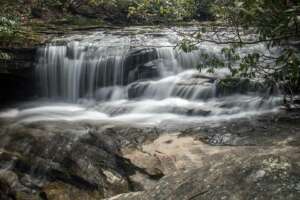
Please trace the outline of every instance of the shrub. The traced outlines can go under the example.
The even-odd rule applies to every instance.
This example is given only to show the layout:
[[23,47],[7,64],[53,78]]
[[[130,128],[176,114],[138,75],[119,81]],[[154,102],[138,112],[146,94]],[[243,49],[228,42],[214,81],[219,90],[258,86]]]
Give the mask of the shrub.
[[131,20],[139,22],[146,22],[150,23],[172,21],[180,21],[185,19],[189,19],[193,17],[195,12],[195,5],[196,5],[194,0],[138,0],[131,5],[128,9],[128,16]]

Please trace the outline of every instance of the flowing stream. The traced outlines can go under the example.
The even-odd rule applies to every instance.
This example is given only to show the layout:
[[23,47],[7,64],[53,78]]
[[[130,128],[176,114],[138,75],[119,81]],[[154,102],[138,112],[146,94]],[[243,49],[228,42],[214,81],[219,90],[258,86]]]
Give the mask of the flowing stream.
[[[261,89],[255,81],[238,81],[231,88],[222,87],[219,80],[228,74],[228,70],[220,68],[212,74],[203,69],[200,73],[196,68],[203,60],[201,56],[203,52],[213,55],[219,55],[223,46],[210,43],[202,43],[197,50],[186,54],[175,47],[182,38],[178,32],[171,29],[152,30],[145,28],[128,28],[123,30],[104,31],[74,35],[55,39],[48,45],[39,49],[36,65],[36,80],[38,84],[38,90],[41,100],[24,104],[14,109],[10,109],[0,113],[1,118],[14,118],[24,121],[66,120],[70,121],[81,120],[93,120],[108,123],[115,122],[155,124],[171,121],[183,123],[221,120],[256,115],[277,110],[280,103],[280,96],[269,96],[267,88]],[[241,48],[241,53],[258,50],[264,50],[264,45]]]

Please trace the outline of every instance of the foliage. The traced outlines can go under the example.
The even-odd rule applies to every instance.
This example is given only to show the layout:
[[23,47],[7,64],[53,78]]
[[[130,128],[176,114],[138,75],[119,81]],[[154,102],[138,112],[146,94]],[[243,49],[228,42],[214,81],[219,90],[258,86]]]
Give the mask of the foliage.
[[4,17],[0,17],[0,41],[7,41],[12,40],[16,37],[20,36],[19,29],[19,25],[17,21],[9,19],[10,18]]
[[214,14],[213,9],[214,1],[212,0],[195,0],[195,2],[196,12],[194,17],[197,19],[204,20],[213,20],[214,18]]
[[103,20],[111,23],[126,24],[146,24],[167,23],[194,19],[200,9],[202,13],[209,9],[208,0],[3,0],[0,9],[1,24],[0,25],[0,42],[2,46],[33,42],[36,38],[36,34],[31,30],[38,31],[44,31],[48,29],[59,29],[64,30],[66,24],[69,27],[74,27],[87,26],[91,24],[94,26],[103,24]]
[[157,23],[175,21],[190,20],[195,18],[200,19],[211,19],[212,15],[210,11],[211,11],[211,7],[212,1],[208,0],[88,0],[89,4],[95,6],[101,6],[106,8],[113,7],[123,12],[127,12],[127,19],[132,22],[145,23]]
[[20,38],[24,36],[23,35],[21,31],[20,19],[21,17],[19,13],[15,13],[15,11],[13,11],[12,7],[6,4],[3,4],[6,6],[3,6],[0,10],[0,45],[12,43],[16,38]]
[[26,28],[22,25],[22,22],[28,13],[28,8],[24,5],[23,8],[21,3],[25,3],[21,0],[12,0],[10,1],[5,1],[2,3],[2,7],[0,9],[0,46],[18,46],[20,45],[25,46],[30,43],[34,43],[39,39],[35,34],[34,35],[30,29]]
[[53,7],[51,8],[63,6],[67,1],[65,0],[37,0],[36,3],[37,4],[41,6],[42,7]]
[[[209,29],[207,33],[203,33],[193,36],[192,43],[194,46],[203,42],[213,42],[217,44],[227,44],[227,47],[222,50],[223,56],[219,58],[210,58],[214,63],[218,63],[217,66],[207,65],[212,67],[212,72],[214,68],[225,66],[230,69],[232,76],[239,77],[254,78],[258,78],[264,81],[268,84],[280,87],[286,94],[293,96],[293,94],[300,91],[300,51],[299,47],[300,37],[300,1],[272,0],[250,0],[246,1],[236,0],[232,1],[226,0],[219,0],[213,9],[217,16],[218,20],[222,22],[223,26],[228,27],[224,36],[224,30],[213,26]],[[264,44],[268,50],[264,52],[253,52],[241,57],[236,50],[244,46],[256,44]],[[237,63],[238,65],[228,64],[230,63]],[[199,67],[202,68],[201,64]]]
[[106,18],[110,20],[118,23],[122,23],[126,22],[127,18],[128,10],[131,4],[137,0],[88,0],[87,5],[91,7],[96,11],[96,15],[102,14],[102,18]]
[[137,21],[152,22],[176,21],[180,21],[186,19],[190,19],[194,16],[195,10],[195,0],[140,0],[133,3],[133,5],[129,7],[129,12],[128,14],[129,18]]
[[88,7],[96,12],[95,15],[102,14],[105,19],[105,15],[115,16],[123,16],[119,14],[122,13],[126,16],[117,20],[128,20],[132,22],[137,22],[150,23],[170,21],[178,21],[193,18],[195,15],[197,3],[196,5],[196,0],[35,0],[36,7],[43,8],[49,8],[66,10],[71,8],[76,9],[83,7]]
[[105,19],[115,22],[122,23],[149,23],[147,24],[155,23],[172,22],[195,19],[196,18],[207,19],[212,15],[210,14],[212,1],[206,0],[2,0],[5,2],[2,8],[11,8],[8,13],[15,13],[15,11],[26,15],[26,18],[30,19],[31,17],[38,18],[45,20],[50,20],[66,18],[66,16],[79,15],[87,17]]

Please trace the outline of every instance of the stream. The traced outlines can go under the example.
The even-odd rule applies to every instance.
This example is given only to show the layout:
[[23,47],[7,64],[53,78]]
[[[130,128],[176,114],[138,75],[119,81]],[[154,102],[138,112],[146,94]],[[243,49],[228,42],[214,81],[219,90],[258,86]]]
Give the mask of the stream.
[[[300,166],[299,162],[300,128],[300,115],[296,112],[287,112],[282,109],[282,95],[277,91],[261,83],[259,79],[244,79],[228,78],[229,72],[226,68],[218,68],[211,74],[209,68],[198,70],[199,64],[205,65],[203,54],[215,57],[221,57],[221,49],[227,46],[206,42],[198,44],[198,49],[190,52],[184,52],[176,47],[185,34],[194,32],[197,28],[191,27],[178,28],[129,27],[121,29],[105,30],[89,32],[79,32],[53,38],[49,43],[39,48],[35,57],[34,79],[36,96],[28,101],[11,104],[0,111],[0,200],[132,200],[203,200],[212,199],[233,200],[246,199],[265,200],[270,199],[287,200],[300,200]],[[250,52],[263,51],[267,50],[263,44],[246,46],[238,50],[242,56]],[[223,79],[230,80],[224,84]]]

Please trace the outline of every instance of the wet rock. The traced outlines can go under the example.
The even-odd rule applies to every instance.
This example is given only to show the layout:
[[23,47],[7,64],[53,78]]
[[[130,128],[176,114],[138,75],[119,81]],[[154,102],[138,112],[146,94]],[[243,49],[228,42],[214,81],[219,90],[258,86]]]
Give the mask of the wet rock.
[[234,94],[238,93],[243,94],[250,93],[248,92],[261,93],[266,93],[268,88],[261,83],[248,79],[230,78],[225,78],[217,83],[216,89],[217,93],[218,96],[222,96]]
[[142,82],[137,82],[130,84],[128,87],[128,98],[131,99],[137,98],[142,96],[149,85],[149,84]]
[[177,85],[182,86],[187,86],[204,85],[212,85],[210,84],[214,83],[215,79],[211,77],[208,77],[200,75],[195,75],[195,76],[188,80],[183,80],[177,83]]
[[292,113],[284,113],[271,113],[255,117],[247,118],[232,119],[230,122],[226,121],[215,123],[209,123],[194,127],[183,130],[180,135],[183,136],[192,136],[196,139],[211,145],[228,146],[258,146],[262,145],[266,146],[279,145],[283,145],[287,144],[293,146],[298,146],[299,144],[300,133],[299,118]]
[[149,62],[145,64],[138,68],[138,69],[135,73],[137,74],[135,75],[137,80],[150,80],[150,79],[159,77],[159,71],[157,67],[157,65],[152,62]]
[[135,81],[144,79],[148,79],[156,77],[159,75],[157,70],[156,65],[153,65],[149,62],[156,60],[158,57],[156,50],[157,49],[151,48],[148,48],[144,49],[134,49],[129,52],[125,60],[124,67],[124,72],[125,76],[124,77],[124,84],[128,84]]
[[212,111],[202,109],[200,108],[194,108],[196,109],[192,109],[188,110],[187,114],[189,115],[196,116],[208,116],[211,112]]

